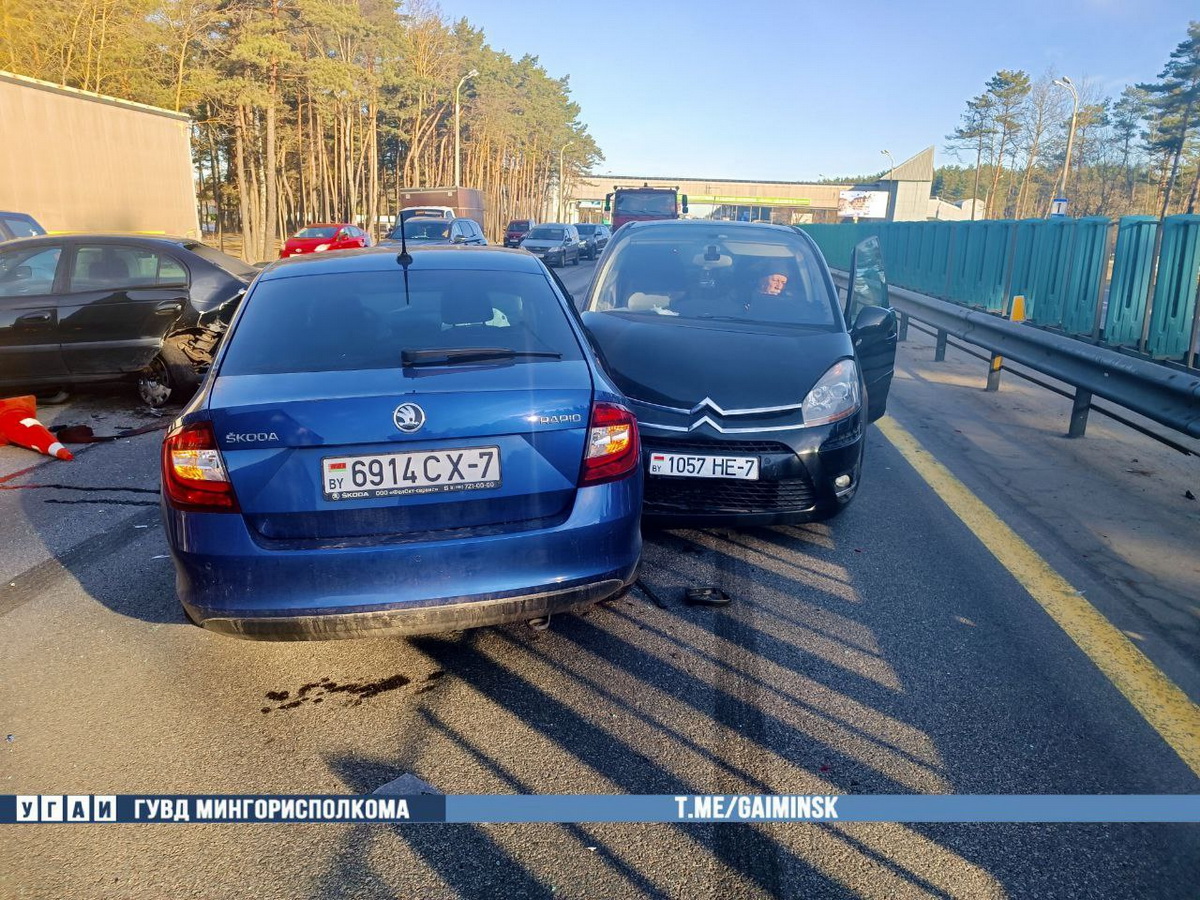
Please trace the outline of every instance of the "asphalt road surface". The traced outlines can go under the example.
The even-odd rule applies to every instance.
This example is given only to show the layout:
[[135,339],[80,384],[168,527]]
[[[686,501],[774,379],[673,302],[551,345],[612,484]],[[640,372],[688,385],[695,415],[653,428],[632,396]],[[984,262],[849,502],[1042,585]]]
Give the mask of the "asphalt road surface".
[[[0,754],[5,793],[364,793],[409,772],[447,793],[798,793],[1123,794],[1198,793],[1194,734],[1168,742],[1143,699],[1139,707],[1053,618],[992,545],[1000,529],[966,525],[897,446],[906,433],[1041,555],[1051,571],[1145,655],[1152,670],[1192,699],[1200,697],[1200,576],[1197,460],[1095,418],[1086,439],[1063,439],[1069,402],[1008,377],[999,394],[983,393],[985,365],[956,353],[935,365],[930,340],[917,333],[901,349],[889,420],[870,433],[863,489],[846,513],[829,524],[753,529],[648,533],[641,588],[582,617],[556,617],[545,633],[519,625],[428,638],[294,644],[240,642],[188,626],[179,612],[156,502],[159,431],[84,447],[74,463],[41,461],[19,448],[0,448]],[[0,855],[0,897],[40,898],[843,897],[1197,897],[1200,883],[1200,831],[1196,825],[844,824],[739,825],[307,825],[7,825]],[[41,412],[48,424],[91,424],[100,435],[166,423],[134,409],[131,391],[87,394]],[[717,585],[734,599],[719,610],[684,605],[685,588]],[[593,266],[559,270],[580,296]]]

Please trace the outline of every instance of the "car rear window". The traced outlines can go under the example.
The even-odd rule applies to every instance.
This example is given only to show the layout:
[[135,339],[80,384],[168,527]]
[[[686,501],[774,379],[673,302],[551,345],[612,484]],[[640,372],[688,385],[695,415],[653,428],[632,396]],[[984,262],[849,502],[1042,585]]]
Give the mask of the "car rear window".
[[294,237],[300,239],[309,239],[332,238],[336,234],[338,230],[337,226],[313,226],[304,228],[297,232]]
[[30,217],[19,215],[4,214],[0,215],[0,219],[11,233],[13,238],[30,237],[44,235],[45,231]]
[[226,272],[240,279],[246,280],[257,276],[260,270],[234,257],[201,243],[193,242],[183,244],[184,248]]
[[[451,221],[443,218],[430,218],[416,217],[406,220],[403,224],[403,234],[406,239],[448,239]],[[390,239],[399,240],[401,236],[399,227],[395,227],[389,235]]]
[[[407,291],[402,271],[308,275],[261,281],[246,299],[244,312],[230,336],[220,375],[274,374],[291,372],[342,371],[399,367],[403,350],[483,348],[559,353],[563,359],[582,360],[582,351],[555,292],[543,275],[523,272],[420,270],[414,267],[409,273]],[[543,363],[548,357],[517,358],[514,363]]]

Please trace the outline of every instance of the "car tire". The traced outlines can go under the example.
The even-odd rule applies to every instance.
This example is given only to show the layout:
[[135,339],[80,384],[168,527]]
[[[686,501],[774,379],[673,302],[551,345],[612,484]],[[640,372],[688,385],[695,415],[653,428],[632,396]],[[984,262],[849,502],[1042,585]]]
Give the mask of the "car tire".
[[169,367],[162,353],[158,353],[151,361],[137,376],[137,391],[140,398],[145,405],[152,408],[158,408],[168,404],[174,392],[174,386],[170,374]]
[[192,365],[182,350],[168,340],[163,345],[159,353],[138,375],[137,388],[140,399],[150,408],[159,408],[173,401],[183,400],[195,390],[199,383]]
[[572,264],[576,266],[580,264],[581,260],[581,254],[577,251],[575,255],[574,260]]

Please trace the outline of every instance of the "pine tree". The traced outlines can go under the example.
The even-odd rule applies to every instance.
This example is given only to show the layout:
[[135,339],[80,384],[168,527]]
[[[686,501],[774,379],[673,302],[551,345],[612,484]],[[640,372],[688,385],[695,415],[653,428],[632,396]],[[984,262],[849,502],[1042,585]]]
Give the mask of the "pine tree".
[[1158,115],[1148,144],[1151,151],[1161,153],[1169,162],[1169,172],[1165,179],[1160,217],[1166,216],[1186,145],[1200,118],[1200,21],[1189,24],[1188,37],[1177,46],[1159,76],[1158,83],[1140,84],[1136,87],[1150,94],[1150,105]]

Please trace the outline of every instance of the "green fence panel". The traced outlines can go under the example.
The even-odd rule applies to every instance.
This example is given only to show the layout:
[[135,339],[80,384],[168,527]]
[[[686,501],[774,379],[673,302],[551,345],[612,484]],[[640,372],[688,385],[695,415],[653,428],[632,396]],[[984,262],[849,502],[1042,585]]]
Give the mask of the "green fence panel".
[[1107,264],[1108,239],[1111,222],[1107,217],[1087,217],[1075,221],[1073,245],[1070,261],[1070,269],[1061,324],[1064,331],[1069,335],[1092,336],[1096,323],[1097,303]]
[[997,311],[1003,310],[1003,290],[1006,273],[1012,222],[1005,220],[954,223],[955,234],[949,293],[949,299],[963,305]]
[[1034,264],[1039,226],[1044,224],[1045,220],[1020,220],[1015,223],[1012,256],[1012,264],[1009,281],[1009,292],[1011,296],[1024,295],[1027,299],[1034,282]]
[[855,238],[860,227],[851,223],[843,224],[813,224],[801,226],[813,239],[821,250],[827,262],[832,268],[844,270],[848,269],[852,249],[859,240]]
[[934,297],[945,298],[948,292],[951,252],[955,235],[954,222],[935,222],[930,230],[928,248],[922,251],[923,259],[922,268],[925,285],[922,292]]
[[1153,357],[1163,359],[1179,359],[1185,356],[1189,348],[1197,295],[1197,277],[1200,272],[1200,215],[1181,215],[1164,219],[1162,238],[1146,349]]
[[968,274],[972,257],[969,224],[962,222],[951,223],[949,242],[949,255],[945,283],[938,295],[943,299],[960,304],[965,285],[969,280]]
[[903,254],[900,264],[900,274],[903,279],[904,286],[914,289],[919,279],[920,244],[922,235],[923,223],[914,222],[912,223],[902,223],[897,227]]
[[1119,220],[1111,280],[1106,302],[1103,335],[1105,344],[1115,347],[1139,345],[1141,338],[1153,263],[1153,255],[1159,219],[1152,216],[1126,216]]
[[1004,293],[1010,255],[1014,222],[1010,220],[995,220],[983,223],[984,238],[985,242],[977,286],[976,300],[978,305],[992,312],[1004,312],[1006,304]]
[[1061,326],[1069,276],[1069,263],[1075,220],[1063,218],[1044,220],[1035,224],[1029,231],[1033,240],[1031,252],[1029,280],[1018,293],[1024,293],[1026,298],[1026,318],[1037,325]]

